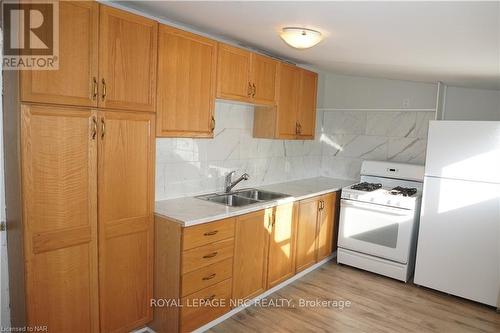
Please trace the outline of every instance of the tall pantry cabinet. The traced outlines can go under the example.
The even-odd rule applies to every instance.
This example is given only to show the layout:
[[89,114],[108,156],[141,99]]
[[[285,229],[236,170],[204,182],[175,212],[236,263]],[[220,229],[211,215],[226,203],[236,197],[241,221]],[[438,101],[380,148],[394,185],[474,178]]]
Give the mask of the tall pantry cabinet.
[[50,332],[127,332],[153,320],[149,302],[152,295],[153,270],[154,149],[157,42],[157,22],[92,2],[78,2],[60,1],[59,5],[60,15],[60,69],[55,71],[4,71],[4,117],[7,222],[12,326],[47,326]]

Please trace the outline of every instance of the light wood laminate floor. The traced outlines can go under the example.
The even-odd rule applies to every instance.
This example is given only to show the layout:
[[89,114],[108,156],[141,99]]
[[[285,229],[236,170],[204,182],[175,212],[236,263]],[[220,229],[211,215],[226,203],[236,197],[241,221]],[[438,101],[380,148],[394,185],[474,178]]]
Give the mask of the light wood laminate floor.
[[[470,332],[500,332],[500,314],[493,308],[412,284],[405,284],[401,282],[330,261],[319,268],[268,297],[274,300],[284,298],[292,300],[296,307],[270,308],[251,306],[209,330],[214,333],[237,332],[385,332],[441,332],[445,333]],[[311,300],[343,300],[352,302],[349,308],[298,308],[300,298]]]

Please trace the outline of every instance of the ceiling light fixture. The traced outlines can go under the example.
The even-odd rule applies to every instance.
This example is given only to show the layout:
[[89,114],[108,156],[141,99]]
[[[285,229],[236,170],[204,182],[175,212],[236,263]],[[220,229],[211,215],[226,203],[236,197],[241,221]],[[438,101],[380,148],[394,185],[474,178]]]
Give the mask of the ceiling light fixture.
[[280,37],[289,45],[295,48],[300,49],[304,49],[312,47],[319,43],[322,39],[322,34],[318,31],[304,28],[294,27],[286,27],[282,29]]

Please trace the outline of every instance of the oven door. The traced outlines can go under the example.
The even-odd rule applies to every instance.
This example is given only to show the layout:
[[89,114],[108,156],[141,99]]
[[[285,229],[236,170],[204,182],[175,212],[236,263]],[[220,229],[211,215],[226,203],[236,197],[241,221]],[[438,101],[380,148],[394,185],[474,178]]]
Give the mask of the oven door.
[[390,207],[381,205],[343,199],[342,198],[341,203],[338,246],[347,249],[387,259],[405,264],[408,263],[409,251],[410,245],[412,241],[414,226],[416,222],[414,210]]

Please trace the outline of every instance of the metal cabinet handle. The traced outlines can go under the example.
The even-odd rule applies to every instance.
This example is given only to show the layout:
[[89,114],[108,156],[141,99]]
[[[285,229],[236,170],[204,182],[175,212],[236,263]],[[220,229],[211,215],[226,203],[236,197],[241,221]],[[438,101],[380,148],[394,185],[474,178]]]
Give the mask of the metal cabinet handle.
[[299,122],[298,124],[298,134],[301,134],[302,130],[301,124]]
[[95,116],[93,116],[92,119],[92,136],[91,134],[92,140],[95,140],[97,133],[97,121]]
[[249,81],[247,90],[247,94],[250,98],[252,95],[252,86],[250,82]]
[[213,279],[216,275],[216,273],[214,273],[210,275],[202,278],[203,281],[205,281]]
[[253,97],[254,98],[256,94],[256,87],[254,83],[252,84],[253,90],[252,98]]
[[93,77],[93,87],[92,100],[96,100],[98,93],[98,85],[97,78],[95,77]]
[[102,100],[104,101],[106,97],[107,92],[105,79],[103,77],[102,82],[103,89],[102,94]]
[[211,121],[211,132],[214,132],[215,128],[215,119],[213,115],[212,114]]
[[103,139],[105,135],[105,130],[106,130],[105,126],[105,122],[104,118],[101,118],[101,139]]
[[214,235],[218,233],[218,230],[213,230],[215,231],[212,231],[204,233],[204,236],[210,236]]
[[295,130],[295,134],[299,134],[299,126],[298,128],[299,125],[297,121],[296,123]]
[[214,299],[216,295],[214,294],[212,294],[212,295],[204,299],[204,302],[208,302],[213,300]]
[[205,255],[202,257],[206,259],[215,257],[218,253],[217,251],[215,252],[214,252],[210,254]]

